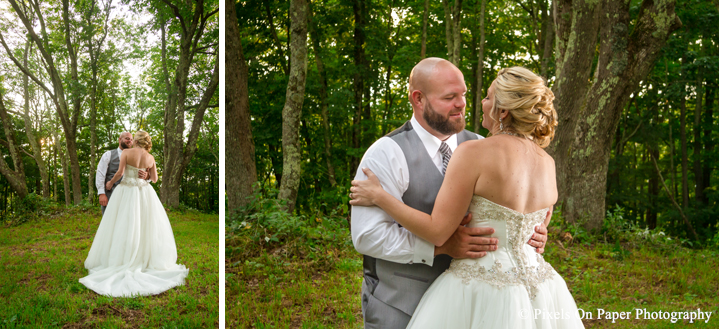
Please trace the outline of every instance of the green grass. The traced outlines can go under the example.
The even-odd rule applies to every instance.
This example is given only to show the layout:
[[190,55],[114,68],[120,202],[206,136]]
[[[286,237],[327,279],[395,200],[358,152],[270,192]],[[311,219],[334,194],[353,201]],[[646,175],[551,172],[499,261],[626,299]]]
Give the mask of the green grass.
[[218,245],[219,229],[217,215],[210,215],[193,212],[168,212],[176,241],[179,264],[183,264],[190,269],[185,285],[176,287],[158,295],[133,298],[113,298],[99,295],[79,283],[78,279],[88,274],[83,264],[88,253],[101,218],[99,209],[84,211],[78,206],[66,212],[45,216],[17,226],[0,228],[0,296],[0,328],[199,328],[218,327],[219,313]]
[[[648,245],[623,245],[606,243],[563,245],[554,238],[549,244],[545,257],[564,278],[577,303],[578,307],[593,314],[593,319],[584,319],[586,328],[674,328],[689,325],[698,328],[715,328],[719,326],[719,253],[712,250],[692,250],[679,246],[667,248],[655,248]],[[298,252],[297,240],[279,245],[261,245],[240,234],[229,234],[226,238],[227,246],[226,273],[226,323],[229,328],[362,328],[360,293],[362,278],[361,256],[354,251],[351,242],[316,251],[321,257],[312,260]],[[697,310],[714,312],[709,322],[695,321],[692,325],[681,320],[676,323],[665,320],[636,320],[634,311],[638,308],[651,312],[661,311],[674,312]],[[598,319],[598,308],[610,312],[631,312],[631,319],[620,319],[613,323],[605,317]]]
[[[600,243],[591,245],[579,245],[563,248],[556,241],[552,241],[545,257],[565,280],[577,303],[578,307],[593,314],[593,320],[585,319],[585,326],[593,328],[674,328],[678,326],[691,325],[697,328],[716,328],[719,324],[719,270],[719,253],[714,250],[693,250],[677,246],[666,249],[656,248],[645,245],[630,247],[626,245]],[[703,312],[714,312],[708,323],[696,320],[692,325],[681,320],[673,324],[668,320],[636,318],[636,309],[646,309],[646,312],[675,312],[694,311],[699,308]],[[619,319],[614,323],[605,317],[598,319],[599,309],[616,312],[631,312],[631,319]]]
[[362,325],[359,291],[362,280],[362,266],[361,257],[345,245],[344,250],[332,249],[319,251],[324,259],[315,261],[300,256],[284,257],[281,251],[263,250],[254,258],[234,261],[238,257],[228,258],[226,265],[226,324],[228,328],[358,328]]

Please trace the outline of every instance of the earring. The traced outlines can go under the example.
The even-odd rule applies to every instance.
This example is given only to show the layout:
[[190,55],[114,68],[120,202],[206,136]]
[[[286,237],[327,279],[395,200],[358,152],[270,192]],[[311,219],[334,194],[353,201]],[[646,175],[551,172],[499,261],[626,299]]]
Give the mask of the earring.
[[500,131],[504,130],[503,129],[502,119],[500,116],[499,120],[500,124]]

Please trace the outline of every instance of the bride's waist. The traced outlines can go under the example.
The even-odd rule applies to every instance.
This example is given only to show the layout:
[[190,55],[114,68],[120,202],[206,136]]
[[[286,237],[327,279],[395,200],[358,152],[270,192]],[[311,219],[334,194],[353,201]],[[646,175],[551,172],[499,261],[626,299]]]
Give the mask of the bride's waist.
[[145,186],[149,184],[146,180],[138,178],[124,177],[123,177],[122,181],[121,179],[120,185],[133,186]]
[[524,267],[534,267],[539,266],[544,262],[542,256],[536,252],[536,249],[526,244],[520,251],[516,252],[505,246],[498,246],[498,249],[494,251],[489,251],[484,257],[475,259],[456,259],[451,262],[471,266],[481,266],[486,269],[490,269],[496,264],[500,264],[503,270],[509,270],[515,267],[523,266]]

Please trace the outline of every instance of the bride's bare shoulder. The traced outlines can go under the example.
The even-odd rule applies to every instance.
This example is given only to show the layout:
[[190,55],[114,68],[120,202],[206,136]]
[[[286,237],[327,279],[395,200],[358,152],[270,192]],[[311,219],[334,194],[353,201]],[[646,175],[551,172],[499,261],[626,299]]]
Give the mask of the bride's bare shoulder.
[[484,138],[482,139],[472,140],[466,141],[458,145],[457,150],[462,150],[459,152],[485,152],[490,149],[497,148],[498,146],[497,140],[494,138]]

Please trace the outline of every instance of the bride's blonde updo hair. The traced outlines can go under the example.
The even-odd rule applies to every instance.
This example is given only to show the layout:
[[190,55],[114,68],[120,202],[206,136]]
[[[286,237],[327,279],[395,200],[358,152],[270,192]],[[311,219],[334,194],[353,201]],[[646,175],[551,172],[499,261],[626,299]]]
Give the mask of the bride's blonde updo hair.
[[134,138],[134,144],[144,149],[149,152],[150,152],[151,148],[152,148],[152,144],[150,135],[145,131],[140,130],[135,133]]
[[511,67],[500,70],[494,82],[494,104],[489,116],[498,121],[499,110],[508,110],[509,114],[503,122],[503,131],[512,132],[531,140],[542,148],[547,147],[554,136],[555,128],[558,124],[557,114],[553,106],[554,95],[551,90],[547,87],[543,78],[523,67]]

